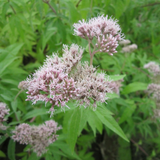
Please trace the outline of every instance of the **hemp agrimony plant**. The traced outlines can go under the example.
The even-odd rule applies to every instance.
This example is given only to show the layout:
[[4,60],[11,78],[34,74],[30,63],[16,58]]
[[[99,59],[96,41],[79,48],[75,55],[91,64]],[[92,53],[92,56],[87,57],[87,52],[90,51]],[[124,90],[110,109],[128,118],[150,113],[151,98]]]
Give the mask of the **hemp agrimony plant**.
[[[90,107],[96,110],[99,103],[105,103],[108,98],[107,94],[114,92],[119,94],[119,89],[122,78],[118,79],[120,81],[113,81],[107,76],[103,73],[98,73],[93,65],[93,58],[96,53],[101,52],[107,53],[112,56],[113,54],[117,52],[116,49],[118,45],[118,41],[122,40],[123,38],[121,33],[121,29],[116,20],[103,15],[91,19],[88,21],[83,20],[78,22],[73,25],[74,29],[74,34],[82,38],[87,40],[88,44],[89,51],[90,57],[90,65],[87,61],[83,63],[80,61],[83,55],[84,49],[76,44],[72,44],[71,46],[63,45],[63,53],[62,57],[59,57],[58,54],[54,53],[46,58],[44,64],[24,81],[20,82],[18,87],[22,90],[26,90],[27,96],[27,101],[32,101],[34,105],[39,101],[45,102],[45,104],[50,103],[51,105],[49,112],[53,115],[55,111],[55,108],[60,107],[63,109],[65,107],[70,108],[67,103],[70,101],[75,102],[75,108],[78,106],[84,106],[85,109]],[[56,130],[61,129],[55,121],[50,120],[39,126],[28,125],[30,124],[23,123],[16,127],[12,132],[11,138],[21,144],[29,144],[33,150],[39,156],[40,156],[47,151],[47,147],[52,143],[57,140]],[[102,122],[111,129],[125,139],[125,136],[118,125],[113,119],[110,114],[110,122],[106,121],[105,116],[101,116],[102,112],[96,114]],[[9,113],[7,109],[5,113]],[[107,112],[103,112],[103,114],[107,114]]]
[[[96,108],[96,102],[104,102],[107,100],[106,93],[112,93],[112,90],[117,87],[117,86],[105,78],[105,73],[97,73],[95,69],[92,64],[94,54],[98,52],[106,52],[111,55],[116,52],[116,49],[118,45],[118,40],[122,40],[121,34],[121,30],[119,26],[116,21],[111,18],[109,20],[107,15],[105,18],[103,15],[95,18],[90,19],[88,22],[82,21],[73,25],[74,27],[75,34],[87,40],[88,41],[90,58],[90,65],[88,65],[88,62],[82,63],[81,62],[82,55],[84,50],[76,44],[72,44],[70,47],[65,45],[63,47],[63,56],[58,58],[58,55],[53,53],[52,57],[48,57],[42,67],[41,67],[31,76],[27,80],[20,83],[19,88],[27,90],[27,101],[32,101],[34,105],[38,101],[43,101],[47,103],[51,103],[52,105],[50,109],[51,114],[53,114],[55,106],[68,107],[66,104],[70,99],[77,100],[79,105],[83,105],[85,107],[92,105],[92,106]],[[91,104],[91,98],[95,103]]]

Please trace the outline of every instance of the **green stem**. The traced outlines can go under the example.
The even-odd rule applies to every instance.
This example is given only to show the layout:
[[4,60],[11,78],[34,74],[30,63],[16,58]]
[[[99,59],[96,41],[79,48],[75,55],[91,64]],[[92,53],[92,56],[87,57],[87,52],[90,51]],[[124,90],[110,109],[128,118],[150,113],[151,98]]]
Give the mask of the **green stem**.
[[[11,9],[13,10],[14,14],[16,14],[16,12],[12,5],[10,4]],[[7,1],[10,3],[10,0]]]
[[90,60],[90,67],[92,65],[93,61],[93,54],[91,52],[91,45],[90,47],[91,41],[89,39],[89,48]]

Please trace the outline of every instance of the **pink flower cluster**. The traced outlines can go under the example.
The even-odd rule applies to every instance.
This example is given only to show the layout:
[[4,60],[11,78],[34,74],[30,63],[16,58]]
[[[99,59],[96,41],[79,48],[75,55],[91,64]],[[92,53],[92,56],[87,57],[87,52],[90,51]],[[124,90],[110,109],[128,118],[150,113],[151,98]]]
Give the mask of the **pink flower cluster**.
[[6,104],[2,102],[0,102],[0,130],[6,130],[7,128],[7,126],[3,125],[3,122],[7,120],[5,117],[7,115],[8,115],[10,110],[8,109]]
[[118,21],[111,18],[108,18],[108,16],[104,17],[104,15],[103,15],[93,18],[92,18],[87,22],[86,22],[83,20],[78,23],[76,23],[72,26],[74,26],[74,31],[75,35],[79,36],[82,38],[89,40],[90,42],[95,38],[96,41],[95,46],[100,52],[106,52],[112,55],[117,52],[116,49],[118,45],[118,41],[122,39],[121,29],[117,22]]
[[29,124],[23,123],[16,127],[14,131],[12,131],[13,135],[12,138],[13,140],[18,142],[21,144],[31,145],[32,148],[34,152],[36,152],[38,156],[40,156],[46,152],[47,152],[47,149],[46,149],[49,145],[57,140],[58,135],[56,135],[57,130],[61,129],[61,127],[58,127],[56,122],[52,120],[48,120],[50,121],[46,121],[45,124],[37,126],[30,126]]
[[112,82],[105,79],[105,74],[101,73],[97,73],[95,68],[91,65],[90,67],[86,61],[83,65],[80,61],[82,57],[83,49],[79,48],[80,47],[74,44],[69,48],[68,46],[64,46],[63,52],[65,52],[61,58],[55,54],[51,57],[47,57],[47,58],[43,66],[33,74],[33,76],[28,78],[27,81],[23,81],[18,85],[23,89],[27,89],[27,101],[31,101],[35,104],[38,101],[42,101],[51,103],[52,107],[50,108],[51,116],[54,111],[54,106],[61,106],[61,107],[65,106],[69,107],[66,104],[71,98],[78,101],[80,105],[84,105],[86,107],[92,105],[91,98],[94,102],[93,106],[96,107],[96,102],[100,102],[102,103],[107,100],[106,93],[111,93],[112,91],[119,92],[120,83]]
[[[77,94],[78,88],[75,88],[75,82],[73,78],[70,78],[68,74],[69,74],[73,66],[74,66],[79,62],[82,57],[83,49],[81,49],[78,45],[72,44],[70,48],[68,46],[64,46],[64,52],[63,57],[59,58],[55,53],[52,57],[48,57],[45,62],[44,65],[31,76],[26,80],[28,81],[23,81],[18,85],[22,88],[28,90],[27,93],[28,94],[27,99],[29,101],[31,100],[34,104],[38,101],[42,101],[49,102],[53,105],[52,106],[50,110],[52,113],[54,110],[54,105],[64,107],[71,97],[72,99],[77,96]],[[22,85],[24,84],[25,86]]]
[[111,81],[110,84],[111,90],[115,93],[119,95],[120,89],[121,85],[122,86],[121,82],[125,81],[122,79],[115,81]]
[[152,94],[152,97],[157,100],[159,100],[160,98],[160,84],[156,84],[152,83],[148,85],[148,86],[147,92],[150,94]]
[[41,101],[50,102],[52,105],[53,108],[55,105],[60,106],[58,105],[65,106],[65,103],[69,101],[69,99],[75,96],[76,96],[77,90],[75,87],[75,83],[73,79],[68,77],[68,75],[63,73],[62,70],[57,70],[53,68],[49,68],[44,71],[42,71],[40,75],[37,75],[35,74],[33,79],[28,82],[28,89],[27,94],[28,94],[27,98],[28,102],[30,100],[34,102],[35,104],[37,101]]
[[144,68],[149,70],[148,71],[154,75],[154,76],[159,75],[160,75],[160,69],[159,65],[154,62],[152,62],[152,61],[144,65]]
[[[88,106],[92,104],[91,99],[94,101],[94,107],[96,107],[96,102],[104,102],[107,98],[105,94],[114,90],[118,93],[120,84],[115,83],[111,82],[105,79],[105,74],[97,73],[95,68],[92,66],[92,62],[94,54],[99,51],[102,52],[107,52],[111,55],[116,52],[116,48],[118,45],[118,41],[122,39],[122,36],[120,27],[117,23],[117,21],[112,19],[107,16],[102,15],[91,19],[87,23],[83,20],[78,23],[74,24],[74,30],[75,34],[89,41],[90,58],[90,67],[87,62],[83,64],[80,62],[83,53],[83,49],[77,45],[73,44],[69,47],[65,45],[63,47],[63,53],[62,57],[58,57],[58,55],[54,54],[50,57],[48,57],[42,67],[38,70],[31,76],[25,81],[23,81],[19,84],[19,88],[29,90],[25,93],[27,93],[27,100],[32,101],[34,105],[38,101],[42,101],[51,103],[53,105],[50,109],[51,115],[54,110],[54,106],[67,106],[66,104],[70,99],[77,100],[81,105]],[[92,44],[94,48],[92,54],[90,44]],[[96,47],[99,50],[95,50]],[[93,43],[96,41],[95,45]]]
[[0,123],[4,121],[6,121],[5,116],[8,115],[10,110],[8,109],[5,103],[1,102],[0,103]]
[[89,106],[93,103],[91,103],[91,98],[94,102],[93,107],[97,108],[96,102],[100,102],[102,103],[106,101],[107,99],[106,93],[112,92],[110,82],[106,80],[105,76],[106,75],[102,73],[98,73],[94,70],[97,70],[92,66],[88,66],[88,63],[83,63],[85,64],[79,63],[74,73],[71,74],[71,75],[76,82],[76,87],[79,88],[78,93],[79,96],[75,99],[78,100],[80,105],[82,105],[85,107]]

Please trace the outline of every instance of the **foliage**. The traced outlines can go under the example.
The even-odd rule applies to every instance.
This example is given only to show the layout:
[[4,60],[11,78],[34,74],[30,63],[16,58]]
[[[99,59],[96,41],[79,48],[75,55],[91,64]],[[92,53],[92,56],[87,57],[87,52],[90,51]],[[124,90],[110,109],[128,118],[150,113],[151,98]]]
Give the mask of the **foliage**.
[[[8,120],[5,124],[10,128],[5,133],[2,129],[0,143],[0,159],[10,159],[35,160],[42,159],[71,160],[69,159],[86,160],[100,159],[111,160],[117,159],[124,160],[138,159],[149,160],[156,160],[160,159],[160,119],[154,117],[154,110],[156,107],[155,101],[148,96],[145,91],[151,81],[149,72],[142,67],[150,61],[158,62],[160,59],[160,44],[159,29],[160,25],[158,17],[160,14],[159,2],[152,0],[143,1],[123,0],[110,0],[104,1],[93,0],[89,1],[61,0],[50,0],[49,4],[41,0],[7,0],[0,0],[0,7],[0,89],[0,102],[5,102],[10,109]],[[78,37],[73,35],[73,24],[83,19],[88,19],[96,16],[100,14],[112,16],[119,20],[119,23],[126,38],[138,45],[138,49],[130,53],[121,53],[122,46],[120,46],[117,53],[112,56],[105,53],[96,53],[93,59],[93,65],[100,71],[102,71],[109,75],[111,79],[115,81],[123,78],[124,82],[119,95],[115,94],[109,94],[107,104],[99,104],[96,110],[89,108],[75,108],[75,101],[67,102],[70,109],[66,108],[64,112],[58,106],[52,118],[47,112],[50,106],[48,103],[44,109],[45,103],[38,103],[32,106],[31,102],[25,101],[26,97],[26,93],[18,89],[17,85],[36,69],[42,65],[47,55],[51,55],[54,52],[62,53],[62,45],[65,44],[69,45],[73,43],[79,44],[86,49],[83,55],[82,61],[89,61],[87,41]],[[57,141],[50,145],[47,153],[40,158],[36,156],[36,154],[29,151],[30,146],[21,145],[10,139],[11,133],[15,126],[22,123],[26,123],[34,125],[39,125],[50,119],[54,119],[64,128],[58,132],[59,136]],[[111,154],[106,148],[111,145]]]

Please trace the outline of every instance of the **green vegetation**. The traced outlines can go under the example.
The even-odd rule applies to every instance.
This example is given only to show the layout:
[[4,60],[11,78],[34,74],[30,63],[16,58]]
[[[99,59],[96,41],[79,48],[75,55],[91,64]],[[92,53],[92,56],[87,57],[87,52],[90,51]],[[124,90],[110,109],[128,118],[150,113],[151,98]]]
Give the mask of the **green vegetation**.
[[[160,2],[153,0],[144,0],[140,1],[134,0],[89,0],[31,0],[0,0],[0,102],[6,103],[10,110],[7,121],[2,124],[8,126],[8,130],[0,130],[0,159],[8,160],[44,160],[119,160],[160,160],[160,117],[156,115],[158,111],[157,102],[146,92],[148,84],[152,83],[152,79],[153,75],[146,69],[144,69],[144,65],[151,61],[160,64],[160,25],[159,21],[160,9]],[[104,104],[98,104],[96,111],[91,108],[77,107],[75,101],[68,102],[69,108],[65,107],[65,111],[57,107],[51,118],[48,111],[52,104],[47,103],[46,108],[44,102],[38,102],[34,105],[29,101],[25,101],[27,94],[22,90],[18,89],[18,84],[23,81],[31,74],[42,65],[47,56],[58,52],[61,57],[63,44],[70,45],[73,43],[77,44],[85,48],[83,55],[82,61],[90,61],[87,41],[77,36],[73,35],[73,24],[83,19],[87,20],[102,14],[114,17],[117,19],[125,38],[130,40],[132,44],[136,44],[139,48],[129,53],[122,52],[122,45],[118,46],[117,52],[112,57],[106,53],[96,53],[93,59],[93,66],[97,68],[98,72],[104,71],[114,81],[124,79],[120,90],[120,94],[108,94],[109,99]],[[22,145],[13,141],[10,137],[12,136],[11,131],[14,130],[15,126],[24,123],[32,125],[39,125],[51,119],[55,120],[63,128],[56,133],[59,135],[58,139],[48,147],[48,152],[39,157],[31,150],[29,145]]]

